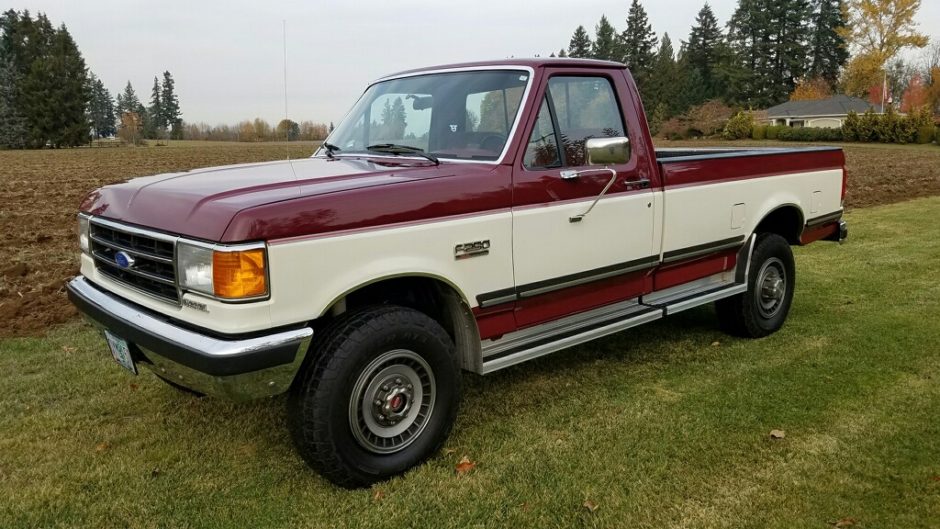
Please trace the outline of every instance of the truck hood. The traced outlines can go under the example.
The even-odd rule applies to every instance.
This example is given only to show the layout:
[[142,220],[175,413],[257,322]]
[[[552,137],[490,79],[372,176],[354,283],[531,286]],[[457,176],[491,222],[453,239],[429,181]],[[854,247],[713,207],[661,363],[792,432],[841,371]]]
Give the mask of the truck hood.
[[228,224],[239,211],[259,206],[309,196],[444,176],[448,174],[448,165],[436,166],[428,162],[389,158],[307,158],[298,160],[234,165],[136,178],[125,182],[105,186],[89,194],[79,207],[83,212],[175,234],[211,241],[220,240]]

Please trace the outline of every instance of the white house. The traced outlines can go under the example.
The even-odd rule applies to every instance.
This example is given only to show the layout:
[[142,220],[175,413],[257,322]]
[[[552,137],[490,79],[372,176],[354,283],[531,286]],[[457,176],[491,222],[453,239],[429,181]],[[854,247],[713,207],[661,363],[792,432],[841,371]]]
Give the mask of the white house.
[[829,98],[820,100],[790,101],[767,109],[767,124],[772,125],[781,125],[793,127],[837,128],[841,127],[849,112],[854,111],[860,115],[870,109],[879,114],[883,113],[882,105],[873,105],[862,99],[841,94]]

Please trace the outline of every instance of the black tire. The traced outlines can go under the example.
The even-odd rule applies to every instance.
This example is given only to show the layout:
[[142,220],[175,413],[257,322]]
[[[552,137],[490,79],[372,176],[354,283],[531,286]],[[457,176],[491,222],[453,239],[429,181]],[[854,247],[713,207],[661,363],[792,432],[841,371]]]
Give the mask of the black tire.
[[[409,308],[391,305],[363,308],[342,316],[316,337],[311,356],[292,386],[287,403],[287,420],[292,439],[301,456],[310,466],[336,485],[351,488],[366,486],[402,473],[419,464],[438,451],[450,432],[457,412],[461,393],[459,364],[453,341],[438,323],[423,313]],[[400,436],[384,437],[373,432],[390,433],[407,424],[411,425]],[[407,384],[413,374],[421,380],[419,384]],[[378,423],[398,418],[398,423]],[[380,401],[388,408],[378,407]]]
[[[747,292],[717,301],[715,305],[720,327],[727,333],[738,336],[756,338],[767,336],[777,331],[783,326],[791,306],[794,292],[796,275],[793,255],[789,243],[782,237],[776,234],[766,233],[757,236],[752,254],[747,282]],[[776,284],[773,274],[777,274],[776,280],[782,278],[782,284]]]

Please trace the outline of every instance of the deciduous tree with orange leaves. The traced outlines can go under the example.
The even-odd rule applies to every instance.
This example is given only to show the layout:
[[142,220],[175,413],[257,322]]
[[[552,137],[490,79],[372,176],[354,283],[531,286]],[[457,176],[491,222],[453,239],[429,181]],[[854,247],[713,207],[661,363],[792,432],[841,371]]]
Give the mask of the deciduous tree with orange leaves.
[[828,82],[822,78],[812,78],[803,80],[799,82],[794,90],[790,95],[790,101],[821,100],[832,96],[832,92]]

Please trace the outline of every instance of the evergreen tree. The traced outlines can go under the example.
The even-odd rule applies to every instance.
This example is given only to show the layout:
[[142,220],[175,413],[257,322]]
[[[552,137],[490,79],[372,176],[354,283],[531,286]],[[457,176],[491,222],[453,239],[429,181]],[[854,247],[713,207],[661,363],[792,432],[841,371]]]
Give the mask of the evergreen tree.
[[20,76],[15,91],[15,97],[20,113],[27,122],[25,144],[31,147],[42,147],[48,145],[55,147],[73,146],[88,143],[89,131],[86,115],[86,107],[88,102],[87,79],[84,61],[74,41],[64,25],[54,28],[46,16],[40,13],[34,21],[28,12],[18,16],[9,41],[12,45],[14,67]]
[[155,76],[153,82],[150,105],[147,110],[144,122],[144,136],[149,139],[153,139],[161,137],[166,128],[166,123],[164,119],[163,107],[161,97],[161,88],[157,77]]
[[733,91],[737,98],[736,103],[757,107],[766,107],[783,102],[794,89],[798,80],[805,74],[808,62],[809,23],[812,13],[808,0],[741,0],[729,24],[729,36],[733,49],[737,74]]
[[669,34],[664,34],[650,70],[646,92],[643,96],[644,106],[659,114],[660,122],[684,111],[680,92],[684,81],[676,61],[674,49]]
[[18,76],[12,61],[0,50],[0,147],[13,148],[21,148],[25,146],[26,129],[27,123],[19,111],[16,99],[15,87],[18,81]]
[[117,95],[117,104],[115,109],[118,119],[125,113],[132,112],[140,112],[142,106],[130,81],[128,81],[122,93]]
[[25,147],[26,121],[19,110],[16,95],[16,87],[20,80],[13,61],[11,46],[11,29],[9,24],[13,21],[4,13],[0,18],[0,148],[20,148]]
[[89,85],[88,89],[90,94],[88,109],[88,116],[94,137],[99,138],[108,137],[116,134],[115,121],[115,105],[110,93],[104,86],[101,80],[92,74],[89,74]]
[[593,44],[584,26],[578,26],[570,40],[567,52],[567,56],[574,58],[589,58],[593,54],[591,52]]
[[557,57],[561,58],[565,58],[568,57],[566,50],[563,48],[561,49],[560,49],[557,55]]
[[611,25],[606,17],[602,15],[600,20],[596,27],[594,40],[591,55],[594,59],[615,61],[620,59],[620,48],[617,35],[615,28]]
[[620,46],[623,54],[619,59],[629,67],[640,90],[643,95],[647,77],[652,66],[657,42],[657,38],[648,19],[647,13],[638,0],[633,0],[630,7],[625,30],[620,36]]
[[161,121],[167,129],[171,129],[171,136],[175,139],[182,139],[182,120],[178,97],[175,93],[175,83],[169,71],[163,72],[163,83],[161,89],[161,110],[162,114]]
[[719,96],[723,91],[718,81],[721,64],[724,54],[724,38],[714,13],[707,2],[698,13],[690,32],[689,39],[685,46],[684,57],[688,65],[695,73],[694,79],[701,84],[697,88],[696,104]]
[[808,75],[815,78],[820,78],[826,81],[832,90],[836,87],[841,69],[848,62],[849,54],[844,34],[838,30],[847,26],[847,14],[843,0],[816,0],[816,6],[811,28],[812,33],[811,42],[810,63]]

